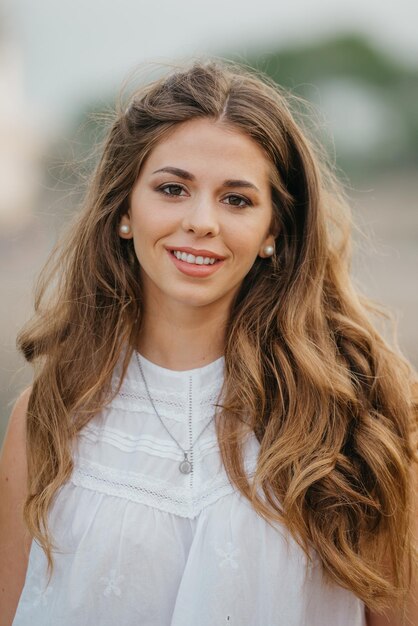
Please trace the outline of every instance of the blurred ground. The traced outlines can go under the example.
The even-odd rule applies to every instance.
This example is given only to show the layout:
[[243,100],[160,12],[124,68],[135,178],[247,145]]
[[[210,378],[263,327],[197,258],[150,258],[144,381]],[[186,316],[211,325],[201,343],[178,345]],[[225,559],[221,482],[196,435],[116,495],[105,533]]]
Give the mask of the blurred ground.
[[[417,273],[418,263],[418,179],[412,172],[382,176],[355,188],[352,192],[354,219],[370,239],[354,237],[358,245],[354,252],[353,274],[364,292],[374,299],[386,305],[395,315],[398,321],[399,344],[405,355],[418,367],[418,332],[416,320],[418,305]],[[56,217],[58,212],[62,212],[60,196],[50,191],[41,202],[43,208],[22,233],[14,237],[2,240],[0,235],[0,280],[4,305],[0,310],[0,442],[3,437],[10,410],[18,392],[30,381],[31,372],[15,349],[16,334],[31,313],[34,280],[57,236],[60,222]]]

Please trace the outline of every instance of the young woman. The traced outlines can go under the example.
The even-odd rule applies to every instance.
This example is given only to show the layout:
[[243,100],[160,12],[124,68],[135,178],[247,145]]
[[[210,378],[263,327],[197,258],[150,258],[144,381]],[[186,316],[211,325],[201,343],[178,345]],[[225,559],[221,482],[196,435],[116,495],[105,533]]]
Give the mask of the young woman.
[[288,101],[274,83],[262,75],[224,61],[196,60],[141,88],[118,115],[109,132],[82,211],[70,230],[57,262],[39,285],[34,320],[19,334],[19,348],[35,368],[33,386],[19,399],[12,414],[1,461],[2,626],[50,625],[267,626],[392,626],[417,620],[414,521],[416,461],[414,371],[407,361],[384,341],[372,321],[373,305],[354,290],[350,278],[349,214],[342,195],[325,164],[290,112]]

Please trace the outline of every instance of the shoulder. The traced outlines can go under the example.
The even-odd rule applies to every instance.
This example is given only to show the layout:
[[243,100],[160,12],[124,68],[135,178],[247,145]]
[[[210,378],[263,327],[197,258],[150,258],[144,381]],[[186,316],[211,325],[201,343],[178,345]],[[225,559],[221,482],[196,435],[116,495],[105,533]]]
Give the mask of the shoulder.
[[26,431],[26,418],[27,408],[32,388],[28,388],[20,395],[15,404],[10,416],[0,455],[0,602],[3,610],[2,615],[4,622],[11,624],[24,583],[27,568],[31,538],[24,523],[23,508],[27,493]]
[[28,387],[18,397],[14,405],[8,422],[8,426],[6,431],[5,442],[19,435],[26,426],[26,417],[29,400],[32,391],[32,387]]
[[20,394],[15,403],[9,419],[9,427],[26,421],[26,414],[31,393],[32,393],[32,386],[29,386]]
[[5,487],[5,483],[10,483],[9,488],[15,487],[19,486],[19,491],[22,487],[23,480],[26,488],[26,417],[29,400],[32,388],[30,387],[23,391],[15,403],[9,419],[7,428],[0,455],[0,481],[2,492]]

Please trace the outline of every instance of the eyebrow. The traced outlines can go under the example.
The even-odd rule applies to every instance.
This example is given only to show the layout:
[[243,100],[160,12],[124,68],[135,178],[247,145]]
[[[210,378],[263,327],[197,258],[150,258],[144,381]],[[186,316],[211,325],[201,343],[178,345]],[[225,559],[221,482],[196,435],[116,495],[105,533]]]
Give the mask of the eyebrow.
[[[166,172],[187,180],[194,181],[196,176],[182,169],[175,167],[170,166],[166,166],[151,173],[154,174],[161,172]],[[235,179],[228,179],[223,181],[223,186],[227,188],[247,188],[252,189],[258,192],[260,191],[254,184],[250,182],[245,180]]]

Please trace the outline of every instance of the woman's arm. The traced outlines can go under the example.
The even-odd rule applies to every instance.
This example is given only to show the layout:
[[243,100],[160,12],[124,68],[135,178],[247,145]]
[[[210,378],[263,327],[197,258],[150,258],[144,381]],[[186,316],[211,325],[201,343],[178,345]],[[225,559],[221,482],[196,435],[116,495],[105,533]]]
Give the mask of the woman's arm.
[[[407,607],[407,616],[405,626],[418,626],[418,572],[416,568],[413,573],[413,577],[411,589],[408,596]],[[392,610],[383,615],[367,611],[367,626],[402,626],[401,616],[398,611]],[[414,545],[418,548],[418,467],[416,463],[413,467],[412,478],[412,485],[414,498],[413,501],[413,512]]]
[[26,413],[30,392],[29,388],[19,397],[11,414],[8,425],[0,456],[0,608],[0,626],[8,626],[12,624],[25,579],[28,561],[28,555],[31,541],[23,520],[23,506],[26,495],[27,487],[26,440]]

